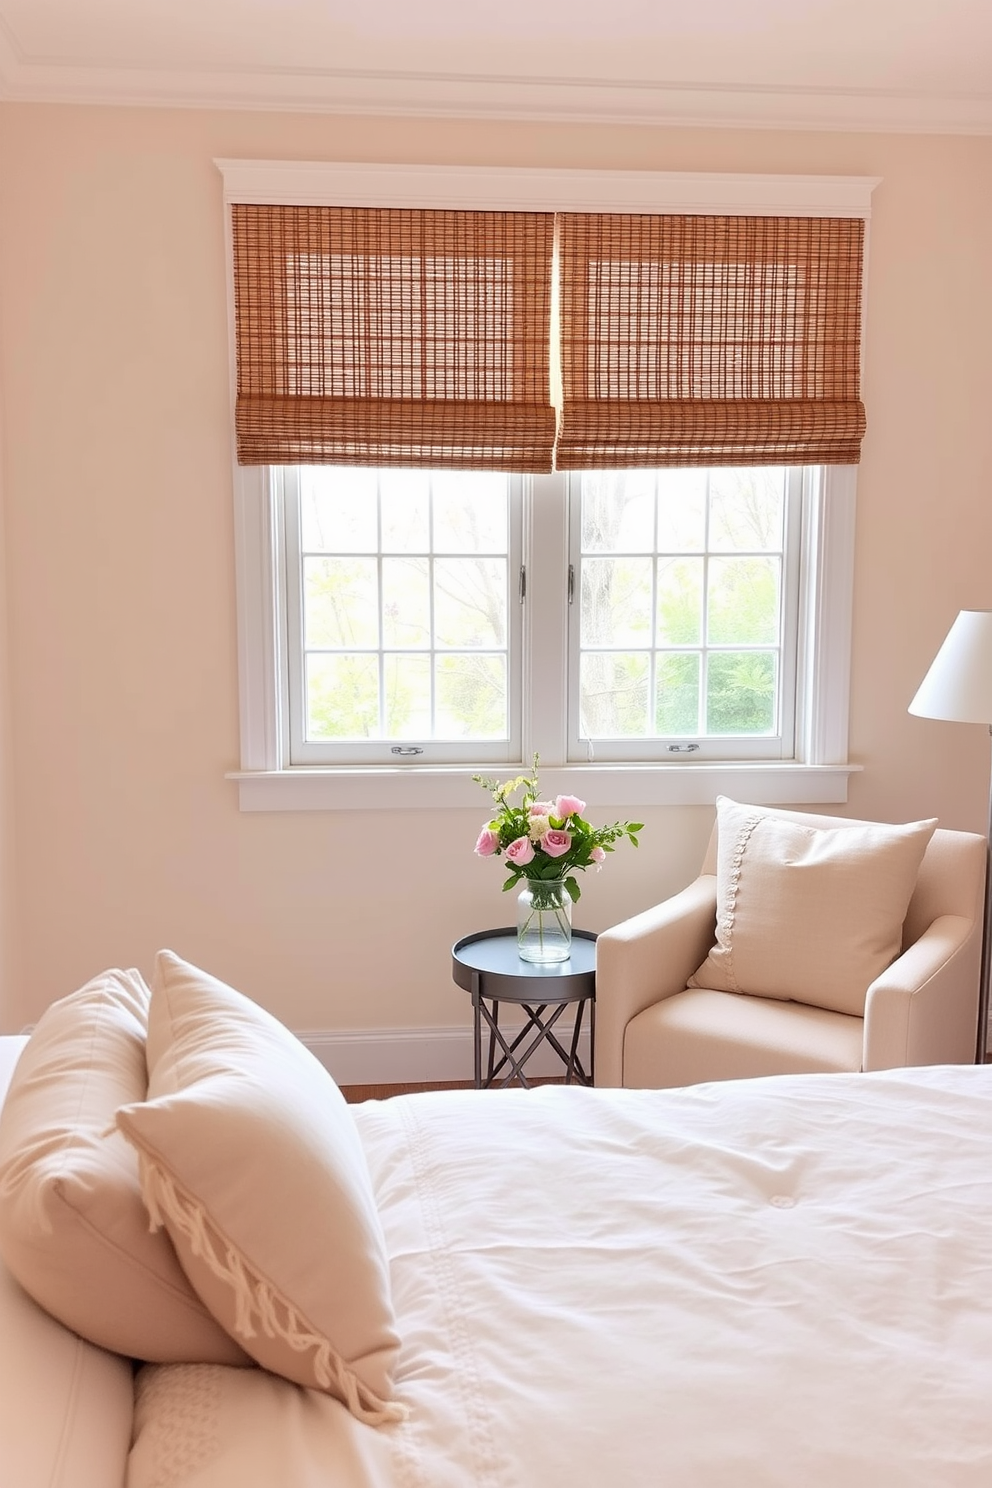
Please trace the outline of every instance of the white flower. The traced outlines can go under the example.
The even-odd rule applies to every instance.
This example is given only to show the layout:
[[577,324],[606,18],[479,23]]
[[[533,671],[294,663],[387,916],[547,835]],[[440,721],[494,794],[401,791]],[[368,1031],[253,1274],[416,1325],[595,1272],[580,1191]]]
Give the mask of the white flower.
[[547,832],[550,828],[550,820],[548,816],[542,815],[531,815],[528,830],[528,835],[532,841],[539,841]]

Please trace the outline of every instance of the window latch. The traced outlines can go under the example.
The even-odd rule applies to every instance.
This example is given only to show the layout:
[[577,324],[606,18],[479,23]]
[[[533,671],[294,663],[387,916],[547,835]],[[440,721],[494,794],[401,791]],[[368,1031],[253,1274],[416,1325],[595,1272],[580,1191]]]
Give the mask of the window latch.
[[391,746],[391,754],[405,757],[410,756],[415,756],[423,754],[423,748],[416,746],[397,746]]
[[677,753],[690,753],[698,751],[701,746],[697,743],[687,743],[685,744],[671,744],[667,746],[668,752]]
[[569,563],[567,578],[567,602],[570,606],[573,602],[574,596],[574,566]]

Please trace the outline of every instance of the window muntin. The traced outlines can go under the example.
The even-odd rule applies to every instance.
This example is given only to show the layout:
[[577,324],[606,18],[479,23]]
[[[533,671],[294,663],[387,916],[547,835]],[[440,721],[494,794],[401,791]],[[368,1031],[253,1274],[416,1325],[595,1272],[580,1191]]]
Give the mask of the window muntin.
[[570,477],[571,547],[568,757],[573,760],[724,759],[786,759],[794,754],[803,470],[764,466],[589,472]]
[[516,758],[520,753],[521,627],[517,595],[521,542],[521,481],[501,473],[297,466],[273,471],[281,493],[285,527],[289,763],[391,762],[424,754],[433,762]]

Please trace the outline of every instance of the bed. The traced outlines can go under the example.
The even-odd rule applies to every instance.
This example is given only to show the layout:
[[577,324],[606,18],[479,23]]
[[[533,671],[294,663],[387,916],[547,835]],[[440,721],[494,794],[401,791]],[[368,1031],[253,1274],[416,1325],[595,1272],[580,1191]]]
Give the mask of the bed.
[[[135,1363],[79,1337],[29,1299],[6,1271],[0,1272],[0,1482],[7,1488],[456,1488],[602,1488],[602,1484],[718,1488],[803,1484],[805,1488],[948,1488],[992,1483],[992,1173],[992,1074],[983,1068],[948,1066],[861,1075],[784,1076],[657,1092],[563,1088],[427,1093],[350,1107],[381,1225],[399,1344],[393,1377],[398,1418],[370,1426],[332,1396],[260,1368],[201,1362]],[[5,1088],[26,1040],[0,1039],[0,1083]]]

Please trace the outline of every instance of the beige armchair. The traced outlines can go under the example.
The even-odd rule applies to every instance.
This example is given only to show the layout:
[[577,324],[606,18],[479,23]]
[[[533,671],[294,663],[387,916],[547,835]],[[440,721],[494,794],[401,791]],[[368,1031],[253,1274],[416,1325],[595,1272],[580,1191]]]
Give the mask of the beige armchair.
[[[597,943],[595,1084],[659,1089],[708,1081],[787,1073],[872,1070],[915,1065],[974,1062],[976,1046],[987,841],[977,834],[937,829],[925,849],[903,928],[902,952],[866,987],[862,1017],[803,1002],[686,985],[714,945],[717,901],[717,830],[715,825],[700,875],[684,892],[600,934]],[[773,816],[815,827],[867,826],[851,820],[776,810]]]

